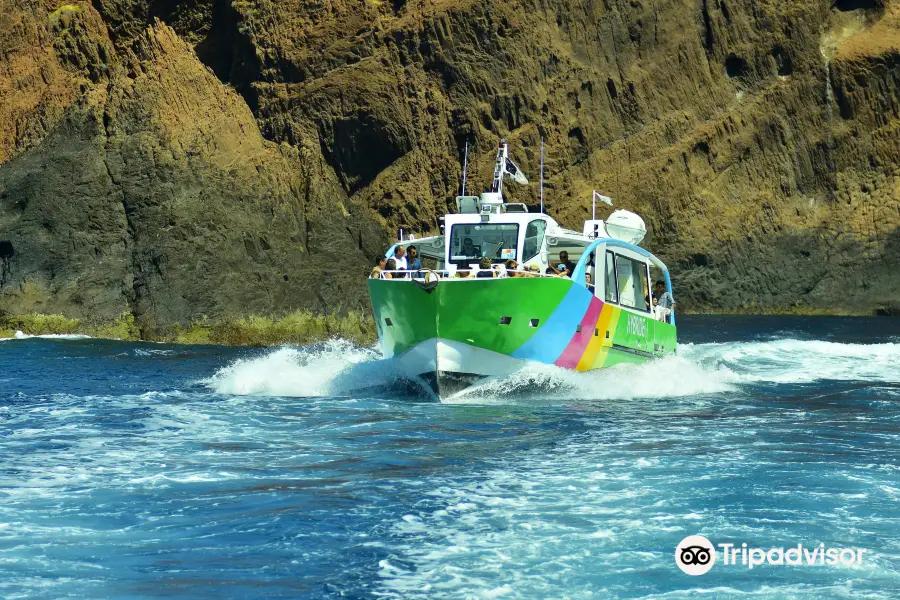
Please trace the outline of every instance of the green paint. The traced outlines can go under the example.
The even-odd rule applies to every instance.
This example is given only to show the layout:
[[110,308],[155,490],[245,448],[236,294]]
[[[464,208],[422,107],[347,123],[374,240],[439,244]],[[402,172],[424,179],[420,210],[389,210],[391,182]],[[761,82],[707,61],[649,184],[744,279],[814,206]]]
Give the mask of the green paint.
[[[508,355],[517,350],[544,326],[574,284],[571,280],[558,278],[512,278],[496,280],[443,281],[429,293],[411,282],[369,280],[370,293],[383,347],[392,355],[397,355],[426,340],[437,338],[452,340]],[[608,326],[612,336],[604,345],[625,347],[657,355],[673,353],[676,347],[676,327],[657,321],[648,315],[635,314],[614,306],[615,312]],[[605,360],[595,366],[605,366],[625,362],[644,362],[647,357],[608,347]],[[530,327],[530,319],[539,319],[539,327]],[[510,318],[510,325],[500,324],[503,317]],[[582,315],[572,315],[573,319],[580,319]]]
[[[383,343],[397,355],[420,342],[435,337],[462,342],[508,355],[525,343],[546,322],[573,284],[569,279],[511,278],[496,280],[443,281],[429,294],[412,283],[369,279],[369,288],[376,319],[382,334]],[[541,322],[538,328],[529,327],[529,321],[535,318]],[[511,317],[510,325],[500,325],[500,317]],[[393,326],[385,326],[388,318],[392,320]]]

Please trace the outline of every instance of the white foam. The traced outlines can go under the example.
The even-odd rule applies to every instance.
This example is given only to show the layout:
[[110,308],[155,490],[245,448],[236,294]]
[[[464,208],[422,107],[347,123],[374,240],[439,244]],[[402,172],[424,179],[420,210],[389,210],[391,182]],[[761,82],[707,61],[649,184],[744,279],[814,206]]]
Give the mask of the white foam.
[[679,355],[696,364],[726,368],[738,374],[740,379],[748,382],[807,383],[823,380],[900,383],[900,344],[892,343],[870,344],[851,344],[812,340],[782,339],[762,342],[737,342],[713,344],[686,344],[679,347]]
[[810,383],[823,380],[856,381],[868,383],[900,383],[900,344],[850,344],[811,340],[782,339],[762,342],[740,342],[679,345],[677,355],[636,365],[623,365],[587,372],[578,372],[547,365],[533,364],[508,377],[495,379],[450,399],[451,403],[476,403],[507,398],[539,395],[542,400],[629,400],[641,398],[670,398],[732,392],[747,384],[766,383]]
[[[532,364],[511,375],[492,379],[447,401],[453,403],[527,402],[529,398],[550,401],[628,400],[646,398],[671,398],[734,392],[749,384],[766,383],[806,383],[823,380],[900,383],[900,370],[895,366],[900,358],[900,344],[846,344],[822,341],[783,339],[774,341],[685,344],[679,346],[678,354],[636,365],[625,364],[588,372],[578,372],[549,365]],[[219,393],[239,395],[304,396],[343,395],[395,382],[399,377],[393,362],[379,359],[376,349],[358,347],[341,339],[313,348],[281,348],[255,358],[239,360],[220,370],[205,383]]]
[[391,378],[390,364],[378,360],[375,350],[362,348],[342,340],[332,340],[321,346],[312,348],[279,348],[260,357],[239,360],[220,370],[205,383],[217,392],[225,394],[307,397],[311,396],[342,395],[350,390],[374,386]]
[[20,330],[16,330],[14,338],[4,338],[0,341],[4,341],[12,339],[20,340],[27,339],[59,339],[70,340],[91,339],[91,336],[79,334],[44,334],[34,335],[26,334]]
[[[162,355],[172,355],[176,353],[176,351],[172,349],[153,349],[137,348],[133,350],[134,356],[143,357],[155,356]],[[128,353],[124,353],[123,355],[128,355]]]
[[627,400],[638,398],[679,397],[732,391],[741,378],[725,366],[706,367],[681,356],[670,356],[636,365],[627,364],[586,372],[578,372],[549,365],[533,364],[509,376],[492,380],[449,400],[454,403],[476,402],[498,396],[503,397],[539,393],[542,399],[579,400]]

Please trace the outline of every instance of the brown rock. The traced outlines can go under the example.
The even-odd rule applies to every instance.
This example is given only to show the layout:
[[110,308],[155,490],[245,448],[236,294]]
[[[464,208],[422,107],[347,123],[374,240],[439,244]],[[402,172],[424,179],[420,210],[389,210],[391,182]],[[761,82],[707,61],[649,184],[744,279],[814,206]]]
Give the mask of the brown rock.
[[[653,0],[465,2],[259,0],[181,3],[98,0],[52,23],[40,16],[39,3],[21,1],[0,23],[0,40],[16,50],[0,56],[0,100],[0,130],[0,299],[24,308],[46,306],[67,313],[132,310],[146,323],[171,324],[207,315],[216,317],[300,307],[337,310],[364,304],[366,264],[397,225],[432,233],[458,190],[462,147],[471,143],[470,190],[488,185],[494,146],[501,134],[511,141],[516,162],[536,181],[540,137],[547,141],[547,202],[550,213],[576,229],[589,213],[590,189],[598,189],[645,216],[651,232],[646,243],[672,267],[681,308],[724,311],[828,310],[867,313],[894,304],[900,248],[899,39],[897,3],[878,0],[761,0]],[[510,188],[511,200],[536,204],[538,187]]]
[[[131,310],[145,328],[190,322],[206,316],[218,318],[310,307],[326,313],[362,307],[356,283],[365,277],[369,255],[386,243],[382,233],[354,214],[359,212],[324,164],[317,148],[281,146],[263,139],[247,105],[199,62],[190,47],[169,28],[158,24],[133,40],[128,61],[136,70],[112,72],[106,85],[94,87],[71,107],[66,118],[38,147],[9,161],[0,171],[0,237],[7,247],[1,297],[10,312],[61,312],[81,318],[112,317]],[[365,253],[361,237],[375,242]]]

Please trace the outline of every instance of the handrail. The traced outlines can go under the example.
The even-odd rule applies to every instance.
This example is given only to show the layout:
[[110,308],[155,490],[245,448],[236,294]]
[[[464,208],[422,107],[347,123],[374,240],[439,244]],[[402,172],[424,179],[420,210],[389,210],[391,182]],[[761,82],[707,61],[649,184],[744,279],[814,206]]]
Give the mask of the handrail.
[[[418,272],[438,274],[441,280],[450,279],[457,279],[461,280],[474,279],[487,279],[485,278],[478,278],[473,275],[479,271],[479,269],[473,269],[469,272],[474,274],[470,277],[460,278],[455,277],[455,273],[448,270],[424,269],[415,271],[411,270],[382,270],[381,273],[389,273],[396,276],[389,280],[408,281],[412,279],[424,280],[426,276],[418,276]],[[513,270],[514,271],[490,269],[500,276],[494,278],[545,278],[565,279],[564,276],[552,274],[543,274],[531,271]],[[514,273],[517,275],[510,277],[509,273]]]
[[[585,277],[587,262],[597,247],[603,245],[625,248],[646,258],[663,272],[666,288],[669,293],[672,293],[672,286],[669,271],[666,265],[658,258],[645,249],[627,242],[613,238],[597,238],[583,251],[572,275],[572,280],[586,286]],[[675,312],[673,308],[670,314],[671,318],[670,324],[675,325]],[[595,264],[595,269],[598,268]]]
[[[473,281],[489,279],[534,278],[569,279],[562,275],[537,273],[532,271],[505,271],[492,270],[500,276],[489,278],[478,278],[473,275],[462,278],[455,277],[455,273],[448,270],[421,269],[416,271],[408,270],[385,270],[381,272],[399,276],[389,279],[377,278],[384,281],[414,281],[427,282],[426,278],[428,273],[438,274],[438,282],[451,281]],[[572,279],[573,283],[578,283],[587,288],[584,276],[585,272],[585,258],[588,254],[587,250],[577,264]],[[650,255],[649,258],[664,271],[667,288],[671,293],[671,282],[667,268],[661,261]],[[672,325],[675,325],[675,312],[673,308],[670,313]],[[616,240],[622,248],[632,245]],[[592,245],[587,248],[592,252],[596,245]],[[576,280],[581,267],[580,281]],[[644,256],[649,255],[645,250],[641,249]],[[511,272],[517,275],[513,277],[509,276]],[[422,272],[426,276],[417,276]],[[479,270],[471,270],[473,274]]]

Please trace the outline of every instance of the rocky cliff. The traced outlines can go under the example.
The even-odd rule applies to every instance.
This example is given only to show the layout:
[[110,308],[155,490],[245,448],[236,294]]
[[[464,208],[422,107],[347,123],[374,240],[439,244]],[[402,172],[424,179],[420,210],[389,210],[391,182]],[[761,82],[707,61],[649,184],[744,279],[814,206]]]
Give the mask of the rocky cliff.
[[[67,4],[37,0],[13,0],[0,17],[0,311],[57,312],[84,319],[132,314],[143,328],[304,308],[331,314],[364,307],[367,265],[398,226],[432,233],[458,190],[462,149],[469,142],[473,158],[469,179],[477,189],[488,183],[496,139],[508,137],[518,164],[536,180],[540,137],[547,143],[548,212],[574,228],[589,214],[590,189],[598,188],[644,216],[651,231],[646,244],[671,266],[682,308],[736,312],[829,311],[860,313],[895,309],[900,255],[900,7],[886,0],[456,0],[187,0],[97,0]],[[536,202],[537,186],[512,190],[517,201]]]

